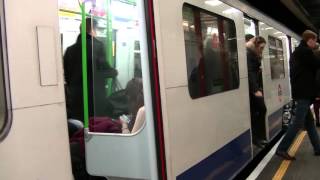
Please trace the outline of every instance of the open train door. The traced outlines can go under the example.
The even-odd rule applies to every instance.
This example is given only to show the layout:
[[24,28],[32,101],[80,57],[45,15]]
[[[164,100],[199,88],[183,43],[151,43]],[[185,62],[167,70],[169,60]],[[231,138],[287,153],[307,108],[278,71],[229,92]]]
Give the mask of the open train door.
[[154,115],[158,113],[156,107],[160,108],[157,103],[153,104],[154,92],[158,92],[154,86],[150,81],[155,82],[154,76],[149,69],[152,65],[153,61],[148,59],[155,56],[149,54],[147,28],[145,17],[145,5],[143,0],[97,0],[93,1],[85,1],[80,4],[82,15],[82,22],[86,22],[88,15],[92,18],[91,23],[82,23],[81,27],[82,53],[84,112],[85,144],[86,167],[89,174],[96,176],[102,176],[111,179],[159,179],[157,151],[156,144],[159,144],[155,136],[155,126]]

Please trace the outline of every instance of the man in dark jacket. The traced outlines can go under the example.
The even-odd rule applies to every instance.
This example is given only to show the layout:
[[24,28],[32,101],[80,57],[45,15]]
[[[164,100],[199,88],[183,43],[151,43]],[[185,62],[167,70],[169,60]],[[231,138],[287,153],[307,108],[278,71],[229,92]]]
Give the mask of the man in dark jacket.
[[[97,22],[87,17],[86,22],[87,66],[88,92],[88,100],[89,116],[94,116],[92,115],[100,116],[107,112],[106,90],[105,85],[106,78],[112,78],[117,75],[117,71],[108,64],[106,60],[105,50],[103,45],[100,41],[95,38]],[[67,49],[64,56],[64,69],[66,85],[67,112],[68,118],[78,119],[79,120],[84,121],[83,98],[82,66],[82,52],[81,33],[77,39],[76,43],[69,47]]]
[[246,35],[246,39],[248,42],[246,43],[247,51],[247,61],[248,71],[250,103],[251,121],[252,139],[254,144],[259,147],[263,147],[266,143],[265,138],[265,122],[266,108],[263,95],[261,68],[262,52],[266,44],[265,38],[259,36],[249,39],[249,35]]
[[289,148],[296,136],[299,131],[305,127],[308,133],[309,137],[314,149],[314,154],[318,156],[320,155],[320,141],[319,136],[315,127],[313,117],[310,110],[310,105],[314,100],[316,96],[316,85],[315,81],[317,68],[320,68],[320,61],[314,54],[312,50],[315,47],[317,39],[317,35],[313,32],[307,29],[302,35],[303,39],[300,44],[293,53],[290,58],[290,79],[293,99],[297,102],[296,111],[296,115],[292,123],[289,127],[285,136],[281,142],[277,149],[276,154],[281,157],[288,160],[295,160],[295,157],[291,156],[287,152]]

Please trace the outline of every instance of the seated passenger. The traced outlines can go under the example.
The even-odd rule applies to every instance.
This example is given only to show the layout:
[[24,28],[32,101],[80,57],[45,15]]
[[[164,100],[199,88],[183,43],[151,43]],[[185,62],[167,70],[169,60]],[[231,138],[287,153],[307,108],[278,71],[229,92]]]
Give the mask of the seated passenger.
[[128,115],[124,115],[120,116],[120,120],[122,125],[122,133],[133,133],[139,130],[142,126],[144,124],[145,118],[144,100],[143,95],[143,88],[142,79],[140,78],[134,78],[128,82],[126,88],[126,93],[128,100]]
[[125,117],[120,117],[120,119],[122,126],[122,133],[126,134],[133,133],[134,133],[141,129],[145,122],[145,108],[143,105],[138,111],[136,116],[134,124],[130,132],[129,127],[130,120],[129,122],[127,121]]

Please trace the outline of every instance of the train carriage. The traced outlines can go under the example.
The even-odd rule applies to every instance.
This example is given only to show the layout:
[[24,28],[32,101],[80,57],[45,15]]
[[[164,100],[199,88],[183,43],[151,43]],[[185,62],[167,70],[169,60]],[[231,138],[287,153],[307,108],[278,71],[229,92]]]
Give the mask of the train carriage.
[[[97,21],[97,28],[94,36],[103,46],[104,55],[102,60],[118,71],[116,78],[106,78],[98,84],[95,80],[101,76],[101,70],[95,65],[82,67],[83,89],[97,89],[104,86],[103,93],[94,93],[92,103],[94,107],[89,118],[90,104],[87,92],[78,97],[84,100],[84,128],[83,145],[87,172],[91,175],[115,179],[233,179],[261,150],[252,144],[248,79],[245,34],[261,35],[267,41],[262,60],[262,77],[264,96],[267,108],[267,113],[263,128],[258,130],[264,132],[266,140],[270,142],[282,129],[283,119],[283,107],[290,103],[291,98],[288,65],[290,54],[297,45],[300,37],[284,26],[240,1],[219,0],[97,0],[79,1],[23,0],[1,1],[1,61],[0,152],[0,179],[16,180],[21,179],[73,179],[72,170],[72,153],[69,140],[64,73],[63,56],[69,47],[77,41],[81,40],[82,52],[94,52],[98,47],[97,43],[86,40],[86,18],[91,17]],[[137,132],[130,129],[131,133],[123,133],[123,124],[117,132],[93,130],[95,119],[104,118],[111,123],[120,122],[120,115],[114,103],[111,112],[104,102],[111,104],[112,97],[127,90],[132,79],[141,79],[144,111],[142,123]],[[98,55],[81,53],[81,63],[87,62],[89,56],[93,59]],[[130,101],[123,104],[127,108],[120,113],[130,114],[128,109]],[[95,107],[103,107],[109,112],[104,112]],[[85,72],[93,72],[93,79]],[[139,118],[132,118],[134,124]],[[138,112],[132,113],[138,117]]]

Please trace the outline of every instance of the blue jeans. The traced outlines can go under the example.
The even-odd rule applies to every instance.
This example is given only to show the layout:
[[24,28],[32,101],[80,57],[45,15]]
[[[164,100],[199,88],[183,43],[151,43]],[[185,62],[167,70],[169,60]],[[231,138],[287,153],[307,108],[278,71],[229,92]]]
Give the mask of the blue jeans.
[[289,127],[285,136],[281,142],[277,149],[277,151],[288,151],[288,150],[295,138],[298,132],[304,128],[305,127],[315,152],[320,152],[320,139],[314,124],[314,120],[310,110],[311,101],[306,99],[298,99],[297,102],[296,113],[295,117]]

